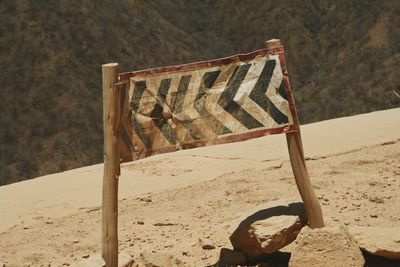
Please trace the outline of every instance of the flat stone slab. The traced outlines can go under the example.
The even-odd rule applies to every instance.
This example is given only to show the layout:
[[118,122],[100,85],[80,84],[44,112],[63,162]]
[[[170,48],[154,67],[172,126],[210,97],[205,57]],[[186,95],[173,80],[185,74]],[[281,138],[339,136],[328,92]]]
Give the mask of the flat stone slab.
[[373,255],[379,256],[395,260],[400,260],[400,227],[385,228],[381,227],[372,227],[356,226],[352,226],[348,228],[350,233],[354,238],[359,246],[362,250]]
[[328,227],[313,229],[308,228],[310,227],[304,227],[296,239],[294,247],[291,252],[291,257],[289,263],[289,267],[328,267],[363,267],[365,263],[363,256],[356,242],[348,232],[346,228],[332,227]]
[[307,222],[304,209],[304,205],[300,202],[287,204],[280,201],[275,201],[264,205],[262,209],[257,210],[255,213],[248,215],[242,219],[238,226],[233,232],[230,238],[234,250],[244,253],[247,259],[251,261],[261,259],[277,251],[295,240],[298,233]]
[[160,253],[150,252],[145,251],[147,252],[144,252],[140,253],[139,262],[141,267],[183,267],[184,265],[180,260],[176,258],[172,255]]

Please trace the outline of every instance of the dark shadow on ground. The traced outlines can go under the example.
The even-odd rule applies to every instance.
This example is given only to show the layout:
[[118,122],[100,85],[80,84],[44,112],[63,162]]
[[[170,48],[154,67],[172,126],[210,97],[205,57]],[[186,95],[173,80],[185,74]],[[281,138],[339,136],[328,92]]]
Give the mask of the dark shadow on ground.
[[[246,266],[251,267],[255,266],[260,267],[287,267],[290,259],[291,253],[278,252],[271,255],[268,259],[264,259],[262,262],[254,263],[249,263],[246,265],[239,265],[242,266]],[[363,252],[364,257],[366,262],[365,267],[400,267],[400,260],[393,260],[387,259],[383,257],[376,256]],[[215,264],[206,267],[237,267],[237,265],[229,265],[219,262]]]
[[264,220],[276,216],[288,215],[299,216],[303,224],[307,224],[307,220],[305,212],[304,205],[302,202],[296,202],[288,204],[288,206],[279,206],[271,207],[266,209],[260,210],[249,216],[244,220],[241,222],[238,228],[241,227],[246,226],[248,229],[251,225],[257,221]]
[[400,267],[400,260],[392,260],[377,256],[374,256],[370,254],[363,252],[363,256],[364,256],[366,262],[365,267]]
[[[286,252],[279,252],[279,251],[273,254],[272,254],[267,258],[263,259],[262,261],[256,262],[250,262],[239,266],[245,266],[252,267],[250,266],[265,267],[288,267],[288,264],[291,254]],[[208,266],[206,267],[236,267],[239,265],[231,265],[219,262],[216,263],[216,264]]]

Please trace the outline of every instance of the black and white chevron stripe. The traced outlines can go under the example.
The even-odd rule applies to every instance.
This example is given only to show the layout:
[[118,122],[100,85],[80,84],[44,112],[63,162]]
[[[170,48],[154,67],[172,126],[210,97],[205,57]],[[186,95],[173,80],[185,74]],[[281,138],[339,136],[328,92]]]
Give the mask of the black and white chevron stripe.
[[145,149],[149,150],[162,147],[178,145],[183,142],[198,141],[229,134],[238,134],[257,129],[270,128],[277,128],[291,123],[292,119],[283,80],[283,76],[278,57],[271,56],[243,63],[236,63],[194,71],[181,73],[163,74],[131,79],[129,94],[130,100],[129,111],[129,118],[133,133]]

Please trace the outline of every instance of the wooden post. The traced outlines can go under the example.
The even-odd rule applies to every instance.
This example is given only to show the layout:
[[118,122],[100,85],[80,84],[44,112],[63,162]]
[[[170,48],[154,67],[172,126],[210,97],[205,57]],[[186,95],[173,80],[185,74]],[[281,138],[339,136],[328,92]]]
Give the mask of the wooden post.
[[115,131],[115,125],[117,125],[119,104],[118,92],[114,89],[114,85],[118,82],[118,75],[119,67],[117,63],[102,64],[103,103],[103,119],[104,141],[104,164],[102,206],[102,255],[107,267],[118,267],[118,184],[120,157],[118,150],[117,137]]
[[[310,228],[317,228],[324,227],[324,223],[321,206],[315,194],[310,180],[305,161],[303,148],[300,130],[295,132],[286,134],[287,144],[292,168],[298,189],[304,204],[309,223]],[[266,42],[267,49],[270,49],[281,46],[281,43],[279,39],[273,39]],[[297,113],[295,110],[295,120],[298,121]]]

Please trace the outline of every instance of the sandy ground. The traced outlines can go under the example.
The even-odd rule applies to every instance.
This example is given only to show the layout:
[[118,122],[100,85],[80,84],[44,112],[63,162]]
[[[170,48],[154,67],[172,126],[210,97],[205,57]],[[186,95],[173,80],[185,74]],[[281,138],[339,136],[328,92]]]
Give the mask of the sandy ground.
[[[207,266],[217,262],[220,248],[225,247],[230,248],[229,231],[235,225],[237,218],[258,206],[282,198],[287,202],[300,199],[291,170],[284,135],[259,138],[239,143],[190,150],[156,156],[123,165],[120,181],[120,215],[119,220],[120,250],[125,251],[136,257],[141,251],[152,251],[174,255],[188,265],[197,266]],[[400,108],[326,121],[302,126],[302,133],[309,171],[316,193],[320,199],[326,223],[330,225],[400,226]],[[87,256],[100,252],[102,165],[95,165],[6,186],[0,188],[0,266],[67,266]],[[203,250],[201,246],[202,241],[215,245],[215,249]]]

